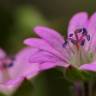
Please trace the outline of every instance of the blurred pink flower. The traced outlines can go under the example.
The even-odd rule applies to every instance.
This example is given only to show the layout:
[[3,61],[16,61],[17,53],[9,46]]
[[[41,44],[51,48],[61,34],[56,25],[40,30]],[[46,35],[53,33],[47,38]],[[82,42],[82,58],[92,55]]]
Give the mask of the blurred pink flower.
[[[13,93],[15,90],[16,92],[16,89],[20,86],[22,82],[25,78],[29,79],[33,77],[39,72],[39,68],[37,64],[30,64],[29,59],[30,55],[32,55],[35,51],[36,49],[33,50],[32,48],[30,49],[31,48],[27,48],[23,49],[19,52],[18,53],[15,58],[15,60],[10,59],[1,48],[0,51],[0,92],[5,93],[3,94],[9,95]],[[31,52],[31,54],[28,53]]]
[[38,52],[30,57],[31,59],[31,63],[36,63],[40,64],[40,68],[43,70],[51,68],[58,66],[62,66],[66,68],[66,67],[71,66],[72,66],[81,70],[83,70],[96,71],[96,44],[95,46],[96,40],[96,13],[93,14],[89,20],[88,15],[86,12],[81,12],[79,13],[78,13],[74,16],[72,18],[69,23],[67,38],[67,39],[63,40],[65,39],[56,31],[52,29],[46,27],[40,26],[38,26],[34,28],[34,32],[38,35],[39,35],[40,38],[29,38],[24,41],[25,44],[32,47],[37,48],[38,48]]

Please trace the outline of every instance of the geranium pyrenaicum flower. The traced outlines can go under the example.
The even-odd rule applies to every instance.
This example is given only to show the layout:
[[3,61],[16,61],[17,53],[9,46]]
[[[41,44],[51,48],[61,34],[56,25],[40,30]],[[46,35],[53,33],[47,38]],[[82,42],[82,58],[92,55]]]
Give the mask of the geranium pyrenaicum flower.
[[89,18],[88,19],[88,14],[85,12],[80,12],[73,16],[69,23],[68,30],[67,39],[64,39],[62,35],[61,35],[56,31],[50,28],[45,27],[41,26],[38,26],[34,28],[34,32],[41,38],[29,38],[24,41],[24,42],[26,45],[40,49],[40,51],[36,54],[31,57],[33,63],[36,62],[41,64],[41,68],[44,69],[48,68],[52,68],[56,66],[62,66],[66,68],[67,67],[71,65],[72,66],[81,70],[83,70],[96,71],[96,36],[96,13],[95,13]]
[[[30,55],[33,54],[34,53],[36,49],[33,50],[32,48],[30,49],[29,47],[27,48],[22,49],[20,52],[18,52],[15,58],[15,61],[14,59],[10,59],[1,48],[0,51],[0,92],[5,94],[8,95],[12,94],[21,84],[24,79],[29,79],[33,77],[39,72],[39,68],[37,64],[30,64],[29,60]],[[31,53],[29,56],[29,50]]]

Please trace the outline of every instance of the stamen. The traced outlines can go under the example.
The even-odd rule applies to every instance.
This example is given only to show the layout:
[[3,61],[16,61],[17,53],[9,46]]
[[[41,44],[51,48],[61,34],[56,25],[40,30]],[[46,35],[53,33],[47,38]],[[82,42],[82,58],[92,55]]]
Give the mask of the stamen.
[[90,35],[87,35],[86,37],[89,42],[90,40]]
[[13,66],[13,62],[9,64],[3,64],[3,68],[9,68]]
[[[68,37],[67,40],[66,39],[63,45],[64,49],[68,45],[68,43],[70,43],[70,42],[77,47],[76,48],[79,50],[80,49],[80,46],[84,46],[86,40],[86,38],[88,42],[90,40],[90,35],[88,33],[86,29],[86,28],[80,28],[80,29],[77,29],[75,30],[74,34],[72,33],[68,35]],[[74,35],[74,36],[73,36]]]
[[72,32],[70,35],[69,33],[69,37],[72,37],[73,36]]
[[66,57],[69,56],[67,60],[70,60],[71,64],[75,65],[73,64],[75,64],[76,67],[80,66],[82,64],[88,63],[89,61],[89,56],[88,58],[89,53],[88,55],[87,52],[84,47],[86,47],[83,45],[86,45],[86,42],[90,41],[90,33],[89,35],[86,29],[87,28],[79,28],[81,29],[76,29],[73,33],[69,34],[68,35],[68,36],[64,43],[63,44],[64,49],[68,55],[65,54]]
[[81,42],[81,46],[84,46],[85,42],[85,40],[84,38]]
[[68,41],[66,39],[64,43],[63,44],[64,49],[68,43]]
[[76,45],[77,43],[77,41],[72,38],[69,38],[69,40],[70,40],[72,44]]
[[74,32],[77,43],[76,44],[77,49],[79,50],[80,46],[79,41],[78,30],[78,29]]
[[[77,42],[76,45],[79,50],[80,45],[83,46],[84,46],[85,42],[85,36],[88,41],[90,40],[90,35],[88,35],[88,33],[86,29],[84,28],[80,28],[82,29],[78,29],[73,33],[75,33],[75,37]],[[81,33],[81,36],[77,36],[80,35],[77,33]]]
[[84,28],[82,28],[82,33],[83,35],[87,35],[88,34],[86,29]]
[[82,29],[78,29],[74,31],[77,33],[82,33]]

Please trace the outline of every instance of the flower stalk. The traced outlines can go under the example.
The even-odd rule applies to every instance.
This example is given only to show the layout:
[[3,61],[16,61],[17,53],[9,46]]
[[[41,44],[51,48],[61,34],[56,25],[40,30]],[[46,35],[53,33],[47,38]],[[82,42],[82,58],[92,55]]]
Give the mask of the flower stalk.
[[74,84],[75,96],[94,96],[93,93],[94,95],[93,90],[93,82],[91,81],[87,82],[77,82]]

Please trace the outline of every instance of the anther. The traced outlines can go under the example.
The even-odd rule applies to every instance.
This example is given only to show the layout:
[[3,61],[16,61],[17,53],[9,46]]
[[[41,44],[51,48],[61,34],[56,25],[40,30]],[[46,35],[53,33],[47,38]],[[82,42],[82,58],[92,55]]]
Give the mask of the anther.
[[69,37],[72,37],[73,36],[72,32],[70,35],[69,33]]
[[72,44],[76,45],[77,44],[77,40],[72,39],[74,38],[69,38],[69,40],[70,40]]
[[79,33],[82,33],[84,36],[87,32],[86,28],[79,28],[81,29],[77,29],[78,34]]
[[[67,40],[65,40],[64,44],[63,44],[63,47],[66,47],[67,44],[70,42],[77,47],[78,50],[80,48],[80,46],[84,46],[85,43],[85,39],[87,39],[88,42],[90,40],[90,36],[87,31],[86,28],[79,28],[79,29],[75,30],[74,34],[73,33],[71,33],[68,36]],[[73,36],[74,35],[74,37]],[[79,35],[81,35],[79,36]],[[74,38],[75,37],[75,38]]]
[[13,62],[9,64],[3,64],[3,68],[9,68],[13,66]]
[[78,29],[74,32],[79,33],[83,32],[82,31],[82,29]]
[[63,47],[67,47],[65,46],[69,43],[68,42],[66,39],[64,43],[63,42]]
[[87,35],[87,30],[84,28],[82,28],[82,33],[83,35]]
[[84,46],[85,43],[85,39],[82,40],[80,45],[83,46]]
[[86,37],[89,42],[90,40],[90,35],[87,35]]
[[13,62],[9,64],[8,63],[7,67],[12,67],[13,66]]

